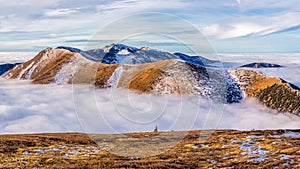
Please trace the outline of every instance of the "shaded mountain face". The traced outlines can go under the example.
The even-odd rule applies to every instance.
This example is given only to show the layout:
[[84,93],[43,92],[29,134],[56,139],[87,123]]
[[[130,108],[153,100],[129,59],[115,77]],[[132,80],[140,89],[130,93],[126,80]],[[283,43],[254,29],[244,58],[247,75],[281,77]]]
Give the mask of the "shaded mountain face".
[[231,103],[238,102],[245,98],[254,97],[261,101],[263,104],[279,111],[287,111],[299,115],[299,90],[295,89],[292,84],[286,82],[279,78],[271,77],[257,71],[244,69],[233,69],[227,70],[203,66],[203,65],[214,62],[205,58],[193,56],[177,53],[173,54],[152,49],[146,48],[140,48],[140,49],[119,44],[113,44],[102,49],[83,51],[75,48],[63,47],[45,49],[38,54],[32,59],[15,67],[3,75],[6,78],[27,79],[37,83],[46,84],[50,83],[63,84],[87,84],[94,85],[100,88],[108,88],[112,87],[129,89],[137,92],[144,93],[182,95],[191,95],[204,97],[216,101],[224,103]]
[[241,67],[258,68],[276,68],[283,67],[281,65],[268,63],[251,63],[250,64],[242,65]]
[[173,54],[177,56],[181,59],[187,62],[198,65],[202,65],[203,66],[208,65],[217,61],[210,60],[206,58],[199,56],[191,56],[181,53],[177,52]]
[[0,67],[0,76],[4,74],[4,73],[8,71],[17,65],[21,64],[22,63],[9,63],[5,64],[1,64]]

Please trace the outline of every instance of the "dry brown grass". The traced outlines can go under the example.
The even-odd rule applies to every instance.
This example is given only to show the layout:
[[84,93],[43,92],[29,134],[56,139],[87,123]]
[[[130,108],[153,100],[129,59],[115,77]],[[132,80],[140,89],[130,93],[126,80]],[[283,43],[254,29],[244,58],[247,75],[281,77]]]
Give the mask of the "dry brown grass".
[[[7,72],[4,76],[4,77],[9,78],[16,78],[20,75],[21,71],[28,67],[28,68],[20,77],[20,79],[24,79],[26,75],[30,70],[36,63],[40,62],[41,63],[37,65],[35,69],[31,74],[30,80],[31,80],[35,83],[43,84],[47,84],[51,82],[54,78],[58,71],[60,70],[61,66],[68,62],[74,55],[75,53],[63,50],[55,49],[51,49],[46,49],[37,54],[34,58],[24,63],[17,66],[13,69]],[[52,58],[50,59],[40,61],[43,56],[47,53],[47,50],[50,54],[48,54],[48,56]],[[55,54],[51,54],[51,53],[55,51],[57,53]]]
[[260,91],[269,87],[275,84],[281,84],[281,83],[280,79],[276,78],[269,78],[263,77],[258,74],[256,74],[255,78],[254,82],[255,81],[246,91],[247,95],[250,97],[257,96]]
[[146,93],[150,93],[153,89],[153,87],[155,84],[164,73],[162,70],[153,68],[148,69],[144,70],[137,74],[133,77],[129,84],[129,89],[130,89],[143,92]]
[[259,72],[252,70],[241,69],[237,69],[235,70],[231,70],[229,71],[235,72],[236,76],[238,77],[240,82],[244,82],[246,84],[241,86],[245,91],[246,95],[249,97],[256,97],[260,91],[271,86],[275,84],[280,84],[282,83],[280,79],[267,76]]
[[47,84],[53,81],[55,76],[62,66],[68,62],[73,56],[74,58],[74,52],[62,51],[53,58],[46,61],[50,61],[45,65],[43,66],[41,65],[40,64],[32,74],[31,76],[31,80],[32,78],[34,83],[45,84]]
[[[17,78],[21,71],[27,67],[33,62],[35,62],[39,60],[47,51],[47,49],[45,49],[38,53],[35,57],[28,61],[22,64],[18,65],[14,68],[10,70],[4,74],[4,77],[8,78],[12,78],[13,79]],[[25,77],[25,75],[29,70],[28,71],[24,73],[24,74],[21,78],[21,79]]]
[[109,79],[112,75],[114,73],[115,69],[119,67],[119,65],[117,64],[100,64],[97,70],[95,77],[95,83],[94,81],[95,86],[102,87],[106,87],[107,85],[107,83]]
[[[170,149],[154,156],[148,157],[135,157],[130,154],[126,156],[119,156],[110,152],[109,147],[102,149],[93,154],[93,148],[87,148],[90,146],[98,147],[86,134],[68,133],[54,134],[6,135],[0,135],[0,168],[104,168],[210,168],[227,168],[231,167],[238,168],[295,168],[299,167],[300,147],[300,142],[298,136],[292,137],[282,135],[288,133],[294,133],[299,135],[300,130],[248,131],[220,130],[215,131],[193,131],[187,132],[185,137]],[[163,147],[168,140],[182,134],[184,132],[161,132],[151,133],[145,132],[143,133],[134,133],[110,135],[94,135],[99,145],[102,143],[107,143],[111,146],[118,143],[118,146],[122,146],[118,142],[121,138],[131,140],[132,145],[142,150],[141,144],[131,138],[137,138],[154,137],[165,134],[168,137],[158,137],[155,146],[149,147],[149,151],[158,147]],[[46,151],[38,154],[36,150],[47,150],[55,148],[61,146],[65,146],[65,148],[59,151]],[[90,151],[83,151],[71,156],[65,157],[66,154],[79,148]],[[209,135],[209,133],[213,134],[207,140],[200,139],[205,135]]]

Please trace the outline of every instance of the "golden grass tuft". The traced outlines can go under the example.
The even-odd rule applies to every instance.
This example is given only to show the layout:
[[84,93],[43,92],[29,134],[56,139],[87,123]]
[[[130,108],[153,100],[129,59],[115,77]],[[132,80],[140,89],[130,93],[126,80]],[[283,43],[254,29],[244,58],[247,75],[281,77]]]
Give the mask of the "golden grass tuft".
[[31,79],[33,79],[33,83],[46,84],[47,84],[53,81],[55,76],[62,66],[68,62],[73,56],[74,58],[74,52],[62,51],[57,55],[56,54],[55,58],[51,59],[48,60],[47,64],[43,66],[39,65],[38,66],[34,72],[32,74]]
[[106,87],[107,85],[107,83],[109,79],[112,75],[114,72],[119,66],[118,64],[100,64],[97,70],[95,77],[95,83],[94,81],[95,86],[102,87]]
[[155,84],[164,73],[162,70],[154,68],[151,68],[144,70],[135,75],[132,79],[129,84],[129,89],[130,89],[147,93],[149,93],[152,91]]

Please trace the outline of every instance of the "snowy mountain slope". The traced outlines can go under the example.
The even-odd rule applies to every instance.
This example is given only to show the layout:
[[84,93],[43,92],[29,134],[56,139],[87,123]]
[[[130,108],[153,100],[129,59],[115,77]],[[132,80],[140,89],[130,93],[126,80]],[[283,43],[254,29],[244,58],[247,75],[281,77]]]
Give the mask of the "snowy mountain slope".
[[107,64],[139,64],[143,63],[154,62],[162,60],[175,59],[179,59],[179,57],[168,52],[158,51],[158,50],[142,48],[140,49],[133,47],[127,46],[123,44],[112,44],[107,46],[102,49],[91,50],[82,52],[82,55],[86,56],[88,58],[92,58],[93,60],[101,62]]
[[73,57],[75,57],[79,55],[78,53],[70,52],[66,50],[62,49],[58,49],[48,48],[43,50],[39,53],[32,59],[26,62],[15,67],[6,73],[4,75],[5,78],[12,78],[33,80],[33,82],[45,84],[50,83],[54,80],[54,78],[57,73],[62,67],[66,63]]

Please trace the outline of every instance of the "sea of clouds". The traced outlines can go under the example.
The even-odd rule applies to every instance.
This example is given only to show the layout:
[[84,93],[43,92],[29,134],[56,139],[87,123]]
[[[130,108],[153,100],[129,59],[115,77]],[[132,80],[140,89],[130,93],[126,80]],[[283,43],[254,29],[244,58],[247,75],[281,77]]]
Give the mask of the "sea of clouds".
[[0,52],[0,64],[11,63],[19,63],[24,62],[34,57],[37,53],[38,52]]
[[[248,99],[240,103],[230,104],[219,104],[203,99],[195,97],[179,96],[156,96],[144,94],[139,94],[125,90],[115,89],[96,89],[91,86],[73,85],[58,85],[54,84],[44,85],[32,84],[28,81],[11,80],[0,78],[0,134],[11,133],[26,133],[59,132],[116,133],[142,131],[152,131],[157,125],[160,130],[168,131],[173,130],[208,129],[237,129],[241,130],[264,129],[283,129],[300,128],[300,118],[288,113],[279,113],[263,106],[254,99]],[[278,76],[299,85],[300,64],[298,60],[299,55],[286,55],[280,54],[269,56],[268,60],[260,55],[251,59],[244,55],[238,55],[243,59],[237,60],[235,55],[223,55],[222,59],[232,66],[248,63],[261,61],[281,64],[284,68],[266,69],[259,69],[268,74]],[[10,58],[0,61],[6,62]]]
[[262,106],[255,100],[247,100],[241,103],[233,104],[217,104],[207,100],[194,97],[166,96],[155,96],[143,94],[143,95],[124,90],[96,89],[90,86],[85,86],[59,85],[52,84],[48,85],[42,85],[32,84],[28,81],[23,81],[0,79],[0,133],[25,133],[48,132],[84,132],[91,133],[95,132],[104,133],[115,133],[141,131],[151,131],[157,126],[162,130],[215,129],[243,129],[241,130],[263,129],[300,128],[300,118],[292,115],[280,113]]

